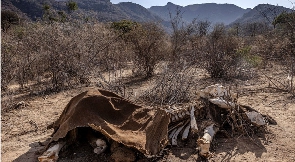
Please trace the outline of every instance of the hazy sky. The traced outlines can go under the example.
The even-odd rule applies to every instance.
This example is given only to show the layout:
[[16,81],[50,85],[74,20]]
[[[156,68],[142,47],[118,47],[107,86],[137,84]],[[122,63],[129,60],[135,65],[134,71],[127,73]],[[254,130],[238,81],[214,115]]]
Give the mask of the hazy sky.
[[111,2],[116,4],[120,2],[131,2],[139,4],[147,8],[151,7],[152,6],[164,6],[168,3],[166,2],[171,2],[178,5],[182,6],[186,6],[192,4],[211,3],[225,4],[224,3],[234,4],[240,7],[245,8],[252,8],[258,5],[259,4],[270,4],[282,6],[290,8],[293,8],[293,2],[295,6],[295,0],[210,0],[212,1],[204,0],[111,0]]

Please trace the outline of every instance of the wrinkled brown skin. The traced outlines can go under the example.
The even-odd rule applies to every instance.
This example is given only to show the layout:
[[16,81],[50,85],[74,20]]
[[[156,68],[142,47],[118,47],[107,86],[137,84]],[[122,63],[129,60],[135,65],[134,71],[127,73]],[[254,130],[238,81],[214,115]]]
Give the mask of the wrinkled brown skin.
[[78,127],[90,127],[96,131],[98,131],[107,137],[117,142],[124,144],[125,146],[134,148],[147,155],[156,155],[167,145],[168,139],[168,132],[169,116],[165,111],[156,109],[151,109],[136,105],[114,93],[104,90],[98,89],[94,89],[82,93],[74,97],[67,105],[57,121],[56,121],[47,128],[54,128],[54,133],[52,134],[52,138],[46,148],[53,142],[62,139],[68,138],[68,132],[73,132],[74,129]]

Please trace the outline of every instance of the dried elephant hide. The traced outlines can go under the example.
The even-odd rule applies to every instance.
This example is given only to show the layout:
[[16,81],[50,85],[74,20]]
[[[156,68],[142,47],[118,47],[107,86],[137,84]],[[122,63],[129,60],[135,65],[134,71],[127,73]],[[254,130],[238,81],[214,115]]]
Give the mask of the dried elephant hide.
[[90,127],[107,137],[126,146],[134,148],[147,155],[154,155],[158,154],[160,150],[166,146],[168,141],[167,137],[169,120],[169,115],[163,110],[157,110],[143,107],[136,105],[125,99],[111,92],[99,89],[97,90],[91,90],[80,94],[72,99],[65,108],[58,120],[53,123],[50,127],[55,129],[52,135],[52,138],[49,144],[54,141],[58,141],[63,138],[65,138],[68,133],[78,127]]
[[[172,146],[178,146],[178,136],[182,133],[182,141],[190,138],[189,134],[194,135],[203,134],[197,141],[200,155],[207,158],[211,156],[210,147],[212,141],[216,133],[221,130],[228,130],[222,127],[228,124],[231,128],[231,133],[244,134],[248,134],[248,129],[255,127],[256,128],[264,127],[269,123],[276,123],[273,119],[267,115],[263,115],[251,107],[238,104],[233,97],[229,89],[218,84],[215,85],[209,86],[199,92],[199,100],[200,104],[195,103],[192,105],[169,106],[165,108],[153,109],[136,105],[125,99],[111,92],[103,90],[90,90],[80,94],[72,99],[66,107],[58,120],[53,123],[50,127],[55,129],[51,140],[45,149],[47,150],[43,155],[38,158],[41,162],[50,160],[55,161],[58,159],[58,153],[63,146],[69,141],[67,136],[75,134],[76,127],[89,127],[100,133],[107,138],[124,145],[128,147],[134,148],[146,155],[158,155],[162,149],[166,147],[170,138]],[[91,138],[90,143],[93,147],[95,153],[100,153],[104,151],[106,147],[105,141],[95,138]],[[49,148],[55,140],[59,143]],[[87,136],[92,133],[86,133]]]

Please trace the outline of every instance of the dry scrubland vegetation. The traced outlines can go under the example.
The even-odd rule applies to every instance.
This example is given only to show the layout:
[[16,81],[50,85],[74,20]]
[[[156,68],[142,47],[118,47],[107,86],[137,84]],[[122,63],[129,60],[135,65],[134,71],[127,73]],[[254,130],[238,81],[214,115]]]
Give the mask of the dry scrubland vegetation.
[[[103,88],[116,88],[121,91],[125,84],[122,73],[124,69],[132,69],[131,77],[139,77],[147,79],[157,74],[163,81],[171,92],[164,97],[172,97],[178,91],[185,92],[194,86],[189,85],[191,81],[186,72],[196,68],[206,69],[211,78],[218,78],[227,80],[240,79],[250,79],[255,77],[255,71],[268,66],[272,63],[283,65],[287,76],[292,79],[294,59],[294,14],[281,14],[273,23],[277,29],[272,29],[260,23],[247,24],[243,26],[239,24],[229,28],[221,24],[213,25],[206,21],[194,21],[189,24],[184,24],[181,19],[181,12],[171,18],[172,33],[167,34],[159,24],[154,22],[138,23],[126,20],[112,23],[87,22],[66,19],[65,14],[60,18],[51,19],[47,17],[47,21],[34,22],[30,23],[26,22],[10,27],[13,23],[7,22],[2,22],[2,56],[1,83],[2,96],[28,90],[33,94],[51,93],[75,87],[79,84],[91,84],[91,79],[95,77],[95,82],[102,82],[108,86]],[[293,93],[292,82],[276,82],[271,80],[275,87]],[[177,87],[173,93],[170,86],[180,84],[186,87]],[[157,67],[162,70],[162,74],[156,72]],[[105,73],[109,73],[109,77],[103,77]],[[19,87],[11,89],[11,85]]]
[[[11,24],[2,29],[1,67],[1,82],[2,112],[4,114],[26,105],[18,102],[24,100],[29,102],[30,98],[41,96],[45,99],[49,95],[84,86],[94,86],[111,90],[137,102],[143,102],[150,105],[168,105],[188,102],[192,102],[195,97],[195,92],[199,80],[194,79],[196,75],[209,79],[207,84],[222,83],[238,87],[239,81],[254,81],[260,75],[266,79],[273,90],[286,92],[290,95],[294,94],[293,84],[295,48],[294,22],[295,18],[293,13],[283,13],[274,20],[275,29],[256,23],[235,26],[228,28],[222,24],[213,25],[206,21],[195,21],[184,25],[181,19],[181,14],[171,16],[172,32],[167,34],[160,24],[154,22],[138,23],[126,20],[110,23],[101,23],[94,21],[84,21],[65,19],[46,20],[37,22],[23,22],[17,25]],[[269,69],[275,71],[278,65],[282,71],[279,78],[268,73]],[[258,88],[260,82],[256,82]]]

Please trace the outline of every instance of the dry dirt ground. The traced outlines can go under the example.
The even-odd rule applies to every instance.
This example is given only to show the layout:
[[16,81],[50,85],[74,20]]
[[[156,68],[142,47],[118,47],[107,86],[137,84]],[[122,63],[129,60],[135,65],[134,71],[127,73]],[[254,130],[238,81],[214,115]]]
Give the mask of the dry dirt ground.
[[[280,66],[275,66],[264,69],[257,70],[257,76],[249,80],[235,80],[231,82],[211,80],[202,70],[197,70],[195,75],[196,81],[195,89],[200,89],[213,84],[220,83],[227,86],[231,85],[234,86],[239,94],[238,102],[252,107],[264,114],[268,114],[276,120],[277,125],[269,125],[266,134],[259,133],[250,138],[246,136],[235,137],[233,138],[217,134],[213,146],[213,157],[208,161],[266,161],[264,162],[275,161],[280,162],[284,161],[288,162],[295,161],[295,98],[288,93],[275,88],[269,88],[274,86],[264,74],[273,79],[272,81],[278,85],[275,79],[283,83],[288,76]],[[37,161],[37,155],[34,153],[44,147],[38,142],[44,142],[49,138],[53,130],[47,130],[46,128],[49,124],[57,119],[66,105],[72,97],[86,90],[94,87],[77,87],[76,89],[68,90],[53,94],[38,96],[29,96],[25,93],[2,98],[2,106],[6,106],[10,98],[14,101],[24,101],[26,105],[6,111],[2,111],[1,122],[1,158],[2,162],[32,162]],[[93,155],[90,147],[81,143],[60,154],[60,161],[71,161],[76,162],[81,161],[108,161],[109,151],[100,155]],[[182,161],[207,161],[198,156],[198,153],[194,147],[196,143],[185,143],[178,147],[171,147],[162,158],[151,159],[155,161],[169,161],[173,162]],[[147,86],[151,81],[144,81],[128,88],[133,89],[140,89],[143,85]],[[141,159],[141,161],[152,161],[147,159]],[[193,139],[188,142],[193,142]]]

